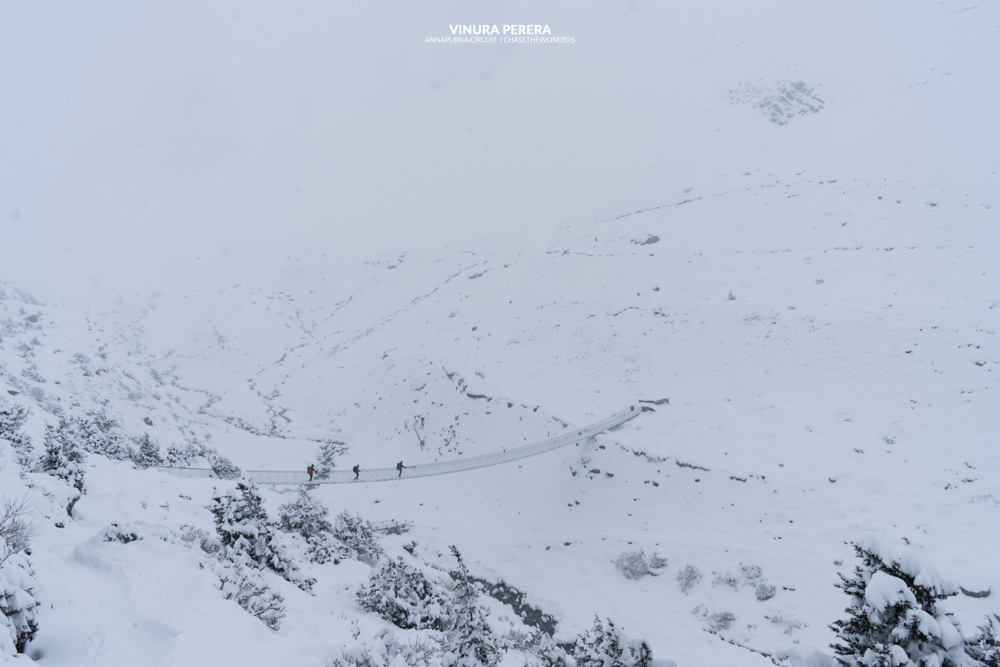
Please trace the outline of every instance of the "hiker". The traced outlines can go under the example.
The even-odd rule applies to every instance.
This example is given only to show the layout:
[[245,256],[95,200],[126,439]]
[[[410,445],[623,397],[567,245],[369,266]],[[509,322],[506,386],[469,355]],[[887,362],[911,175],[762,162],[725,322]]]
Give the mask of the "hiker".
[[310,464],[307,468],[307,472],[309,476],[310,483],[313,479],[314,469],[313,465]]
[[402,469],[406,468],[405,467],[402,461],[401,461],[397,463],[396,468],[399,472],[398,478],[399,477],[401,477]]
[[359,465],[355,464],[352,469],[355,475],[355,480],[356,482],[359,478],[359,474],[360,470]]

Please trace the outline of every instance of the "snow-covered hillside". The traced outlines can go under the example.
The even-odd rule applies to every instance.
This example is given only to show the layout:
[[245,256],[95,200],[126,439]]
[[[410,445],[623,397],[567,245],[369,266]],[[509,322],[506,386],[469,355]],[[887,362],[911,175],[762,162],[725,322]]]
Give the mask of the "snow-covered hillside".
[[[179,21],[195,10],[132,10],[109,28],[94,14],[79,19],[110,40],[88,47],[69,24],[51,27],[83,55],[50,54],[35,67],[94,82],[87,65],[115,63],[100,85],[123,102],[104,118],[99,87],[37,89],[4,58],[0,73],[24,103],[6,110],[0,175],[0,453],[0,488],[5,501],[25,500],[31,548],[0,566],[1,582],[30,609],[37,631],[24,653],[44,665],[258,665],[438,667],[448,644],[439,628],[399,628],[359,604],[358,590],[397,557],[444,591],[459,548],[497,636],[508,633],[507,667],[542,660],[510,639],[551,615],[555,642],[566,645],[605,618],[676,665],[832,665],[833,622],[845,619],[849,598],[835,586],[858,565],[851,542],[899,558],[901,572],[943,592],[967,640],[1000,605],[1000,448],[1000,319],[996,99],[996,7],[954,4],[815,8],[773,2],[756,12],[709,3],[680,10],[623,1],[584,13],[565,5],[510,7],[577,36],[579,47],[426,50],[424,43],[377,50],[355,29],[330,42],[318,19],[383,28],[387,42],[440,33],[451,15],[439,6],[425,14],[375,3],[281,14],[251,4],[238,21],[215,9],[198,28]],[[628,406],[647,407],[640,416],[596,438],[518,462],[420,480],[311,486],[308,495],[331,511],[406,526],[378,538],[381,556],[334,537],[273,528],[260,574],[213,520],[242,497],[237,479],[182,479],[153,468],[156,447],[170,465],[302,472],[330,452],[339,470],[458,459],[522,446],[596,421]],[[284,616],[274,630],[226,596],[242,580],[283,596]],[[0,55],[44,30],[31,12],[6,10],[22,41],[0,40]],[[262,507],[275,522],[300,489],[261,486]],[[872,587],[872,605],[905,598],[881,573]],[[163,63],[174,33],[189,36],[191,49]],[[84,109],[87,128],[62,124],[64,108]],[[522,593],[513,606],[495,588],[501,581]],[[540,94],[537,116],[521,103]],[[348,46],[371,57],[360,66]]]

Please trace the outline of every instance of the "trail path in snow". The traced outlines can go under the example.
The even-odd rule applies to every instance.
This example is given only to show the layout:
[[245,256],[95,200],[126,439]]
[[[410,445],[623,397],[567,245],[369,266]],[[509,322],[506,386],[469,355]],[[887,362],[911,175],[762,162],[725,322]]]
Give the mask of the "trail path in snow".
[[[446,474],[501,464],[534,456],[588,439],[617,426],[639,415],[643,411],[635,406],[630,407],[588,426],[532,444],[509,450],[461,459],[408,466],[399,471],[395,467],[360,470],[357,476],[350,470],[333,470],[327,479],[310,481],[307,473],[298,471],[245,471],[245,475],[252,481],[263,484],[330,484],[387,481]],[[154,468],[175,476],[187,478],[215,478],[215,472],[209,468],[190,468],[162,466]]]

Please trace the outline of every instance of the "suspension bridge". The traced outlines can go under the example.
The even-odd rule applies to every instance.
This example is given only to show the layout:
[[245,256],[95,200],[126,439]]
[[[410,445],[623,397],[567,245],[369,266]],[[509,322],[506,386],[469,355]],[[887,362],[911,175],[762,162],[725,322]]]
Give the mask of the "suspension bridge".
[[[327,478],[309,480],[309,474],[303,471],[277,471],[265,470],[243,471],[243,476],[258,484],[279,484],[286,485],[364,483],[368,482],[391,481],[447,474],[502,464],[535,456],[573,444],[581,442],[622,424],[639,415],[642,411],[639,407],[631,406],[626,409],[585,427],[570,430],[559,435],[528,445],[494,453],[451,460],[407,466],[403,468],[401,474],[395,467],[367,469],[361,469],[357,475],[352,470],[333,470]],[[218,478],[213,469],[164,466],[153,467],[174,476],[186,478]]]

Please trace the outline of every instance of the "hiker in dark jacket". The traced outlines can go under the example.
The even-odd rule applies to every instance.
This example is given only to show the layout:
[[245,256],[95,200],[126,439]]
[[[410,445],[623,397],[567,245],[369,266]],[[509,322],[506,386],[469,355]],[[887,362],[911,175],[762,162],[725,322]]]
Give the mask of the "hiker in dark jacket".
[[307,472],[309,476],[310,483],[313,479],[314,469],[313,465],[309,465],[307,468]]
[[352,469],[355,475],[355,480],[356,482],[359,478],[359,473],[360,469],[359,465],[355,464]]
[[396,468],[399,472],[398,478],[399,477],[401,477],[402,469],[406,468],[405,467],[402,462],[403,461],[401,461],[397,463]]

